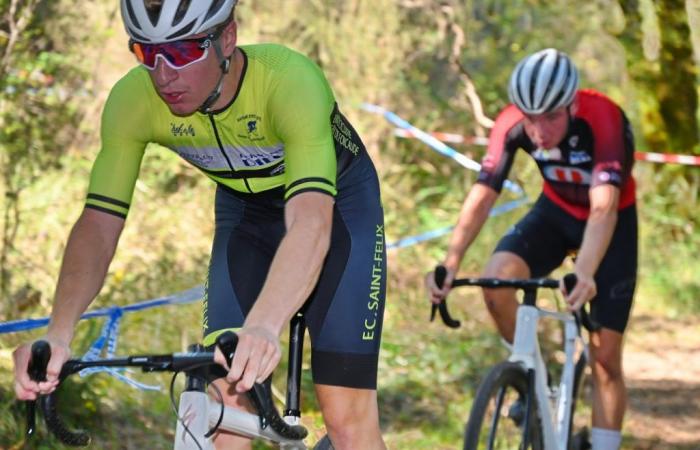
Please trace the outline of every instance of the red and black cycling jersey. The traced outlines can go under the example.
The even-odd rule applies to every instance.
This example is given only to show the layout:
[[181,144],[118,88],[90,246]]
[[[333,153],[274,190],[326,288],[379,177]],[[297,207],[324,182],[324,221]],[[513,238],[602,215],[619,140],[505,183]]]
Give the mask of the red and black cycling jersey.
[[478,182],[490,186],[499,193],[511,167],[518,147],[530,154],[536,162],[544,179],[543,191],[546,196],[575,218],[587,219],[589,212],[589,189],[606,183],[620,188],[619,210],[635,203],[635,183],[631,172],[634,160],[634,141],[630,124],[621,108],[601,93],[591,90],[582,90],[577,93],[578,106],[571,118],[567,133],[562,141],[553,149],[538,148],[525,132],[524,115],[513,104],[506,107],[498,117],[490,135],[488,150],[483,160]]

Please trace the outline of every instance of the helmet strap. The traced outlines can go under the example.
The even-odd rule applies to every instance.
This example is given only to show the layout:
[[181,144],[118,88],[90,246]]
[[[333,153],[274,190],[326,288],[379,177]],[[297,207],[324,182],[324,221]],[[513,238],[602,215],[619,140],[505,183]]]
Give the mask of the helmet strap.
[[574,117],[571,110],[571,107],[573,103],[570,103],[566,108],[568,120],[567,129],[567,133],[569,129],[570,130],[574,120]]
[[201,106],[200,105],[199,111],[204,114],[209,114],[213,105],[220,97],[224,79],[226,75],[229,72],[231,64],[231,60],[235,51],[229,57],[225,57],[221,48],[219,40],[217,39],[211,41],[220,64],[221,73],[215,89],[210,94]]

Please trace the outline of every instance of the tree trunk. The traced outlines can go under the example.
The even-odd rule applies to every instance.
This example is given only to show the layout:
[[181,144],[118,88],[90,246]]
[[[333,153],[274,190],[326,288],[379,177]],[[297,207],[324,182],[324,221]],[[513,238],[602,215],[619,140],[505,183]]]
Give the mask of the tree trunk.
[[669,145],[672,152],[683,153],[689,153],[700,150],[697,146],[699,142],[697,117],[698,99],[696,87],[696,67],[693,58],[693,48],[685,5],[685,0],[656,0],[655,4],[659,22],[661,46],[660,57],[660,82],[657,88],[660,111],[667,132]]
[[625,16],[626,25],[617,37],[625,49],[628,72],[638,91],[642,125],[642,134],[647,147],[651,150],[660,152],[683,153],[700,152],[697,117],[698,99],[696,88],[696,68],[693,58],[692,43],[685,4],[685,0],[654,0],[659,25],[660,49],[658,65],[646,59],[643,50],[644,33],[638,0],[618,0]]
[[651,150],[659,152],[668,150],[668,141],[655,90],[659,77],[658,72],[650,62],[646,60],[643,47],[644,33],[642,26],[642,18],[638,0],[618,0],[625,17],[625,28],[616,36],[625,50],[627,70],[632,81],[636,87],[639,103],[642,136],[647,147]]

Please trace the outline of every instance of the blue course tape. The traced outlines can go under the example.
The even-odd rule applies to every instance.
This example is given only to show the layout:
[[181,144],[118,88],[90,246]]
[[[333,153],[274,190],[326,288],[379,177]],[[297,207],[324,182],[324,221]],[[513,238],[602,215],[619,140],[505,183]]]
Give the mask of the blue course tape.
[[[400,128],[410,130],[415,137],[431,147],[436,151],[452,159],[465,168],[475,171],[480,171],[481,165],[455,150],[433,136],[417,128],[407,121],[396,114],[379,106],[367,103],[363,103],[362,108],[369,112],[381,115],[391,123]],[[523,189],[516,183],[509,180],[505,180],[504,187],[518,195],[524,195]]]
[[[422,242],[440,237],[449,233],[454,229],[454,226],[450,226],[426,232],[418,235],[400,239],[394,242],[387,244],[387,249],[390,250],[408,247]],[[503,214],[519,207],[527,203],[529,199],[522,198],[504,204],[494,208],[490,212],[489,216],[492,217]]]
[[[204,294],[204,287],[200,285],[182,292],[155,299],[149,300],[135,304],[122,307],[110,307],[94,310],[86,313],[81,316],[81,320],[98,317],[113,316],[115,309],[124,312],[132,312],[160,306],[190,303],[203,298]],[[12,333],[22,331],[26,331],[46,326],[49,321],[49,317],[34,319],[26,319],[0,323],[0,334]]]

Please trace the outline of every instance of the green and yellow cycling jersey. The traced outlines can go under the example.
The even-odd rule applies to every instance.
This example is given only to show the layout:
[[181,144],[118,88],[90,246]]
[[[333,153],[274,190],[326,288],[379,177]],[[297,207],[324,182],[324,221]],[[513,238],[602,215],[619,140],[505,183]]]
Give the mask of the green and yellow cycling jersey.
[[336,196],[336,178],[348,160],[365,152],[364,146],[354,130],[338,110],[333,92],[321,70],[308,58],[283,46],[271,44],[240,46],[244,56],[244,65],[238,90],[230,104],[219,112],[208,114],[198,112],[184,118],[171,113],[167,105],[158,95],[145,68],[135,67],[113,87],[103,111],[101,129],[102,146],[93,166],[86,206],[122,217],[127,216],[144,151],[149,143],[157,143],[175,152],[224,187],[241,193],[257,193],[283,187],[285,200],[301,192],[313,190]]

